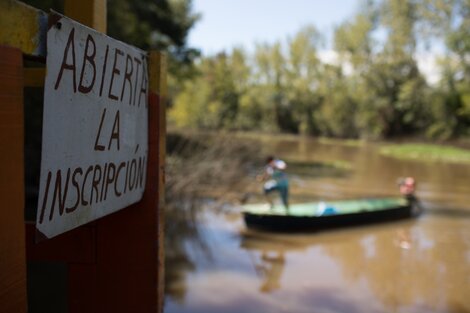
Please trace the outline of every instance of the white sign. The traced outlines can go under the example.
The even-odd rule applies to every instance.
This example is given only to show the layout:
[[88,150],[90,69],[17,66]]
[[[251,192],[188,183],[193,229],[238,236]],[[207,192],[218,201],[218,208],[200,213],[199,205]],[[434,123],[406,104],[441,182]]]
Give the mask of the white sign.
[[47,34],[47,70],[45,86],[41,171],[36,228],[49,239],[66,231],[124,208],[141,199],[145,188],[148,144],[148,109],[147,96],[148,88],[147,55],[142,51],[106,36],[63,16],[56,17]]

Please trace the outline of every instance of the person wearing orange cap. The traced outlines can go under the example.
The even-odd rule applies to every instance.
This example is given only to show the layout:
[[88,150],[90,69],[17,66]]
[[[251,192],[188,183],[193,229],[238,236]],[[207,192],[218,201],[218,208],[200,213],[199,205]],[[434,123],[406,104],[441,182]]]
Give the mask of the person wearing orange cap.
[[410,196],[414,194],[415,188],[415,181],[413,177],[406,177],[401,181],[399,185],[401,194],[408,198]]
[[419,202],[417,198],[414,194],[416,187],[416,182],[414,178],[412,177],[405,177],[407,178],[403,178],[399,179],[398,183],[400,191],[401,194],[406,198],[410,205],[412,205],[415,210],[415,214],[417,214],[421,212],[422,211],[422,207]]

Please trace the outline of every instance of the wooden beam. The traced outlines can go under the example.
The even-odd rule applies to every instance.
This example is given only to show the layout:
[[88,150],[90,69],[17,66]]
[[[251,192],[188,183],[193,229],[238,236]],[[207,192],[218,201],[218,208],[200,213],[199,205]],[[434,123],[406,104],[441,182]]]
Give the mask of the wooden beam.
[[71,18],[102,33],[106,34],[107,30],[107,0],[83,0],[79,1],[75,0],[65,0],[64,7],[64,12],[66,16]]
[[162,100],[162,87],[166,86],[164,70],[165,58],[160,52],[151,52],[149,59],[149,82],[148,105],[149,114],[148,133],[148,155],[145,192],[142,200],[124,209],[96,221],[96,265],[88,265],[81,263],[69,264],[69,292],[70,313],[79,312],[162,312],[163,307],[164,269],[164,235],[163,231],[164,197],[163,192],[165,151],[161,141],[164,136],[165,107]]
[[49,240],[45,240],[38,243],[35,242],[35,235],[36,229],[34,223],[28,223],[26,226],[26,248],[28,261],[56,261],[72,263],[92,264],[96,261],[95,232],[93,225],[89,225],[75,229]]
[[26,55],[45,57],[46,51],[47,14],[39,10],[18,1],[12,0],[2,0],[0,3],[0,45],[8,46],[20,49]]
[[164,291],[164,226],[165,222],[164,218],[165,206],[165,173],[166,151],[166,108],[167,86],[167,59],[164,53],[152,50],[149,54],[149,99],[156,99],[157,106],[156,111],[157,117],[153,120],[157,123],[158,135],[156,138],[158,141],[157,151],[158,157],[158,177],[157,182],[158,198],[157,245],[158,249],[157,290],[157,303],[158,311],[162,312],[163,307]]
[[0,47],[0,174],[0,197],[1,201],[0,210],[0,312],[26,312],[27,308],[26,289],[26,264],[25,241],[24,208],[24,124],[23,97],[23,67],[22,54],[19,49],[7,47]]

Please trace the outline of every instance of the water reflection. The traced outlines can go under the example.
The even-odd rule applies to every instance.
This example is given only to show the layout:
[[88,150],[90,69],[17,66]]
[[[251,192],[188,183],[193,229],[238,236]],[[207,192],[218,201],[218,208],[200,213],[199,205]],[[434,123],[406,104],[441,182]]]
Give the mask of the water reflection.
[[[202,261],[193,256],[201,268],[186,278],[186,296],[178,308],[171,304],[172,309],[166,312],[199,312],[194,306],[199,307],[201,312],[235,311],[242,308],[248,312],[270,312],[274,311],[297,312],[308,312],[311,305],[323,307],[324,312],[339,310],[343,312],[469,312],[468,294],[470,273],[470,233],[462,228],[462,221],[450,218],[443,222],[428,214],[418,220],[310,234],[283,235],[256,233],[244,229],[242,224],[229,224],[223,215],[212,215],[205,226],[213,240],[211,247],[213,260],[202,266]],[[216,293],[218,301],[217,306],[212,302]],[[250,303],[250,307],[245,307],[241,302]],[[286,309],[277,310],[278,306]]]
[[279,252],[266,251],[261,254],[261,262],[255,265],[258,274],[263,277],[263,282],[259,289],[261,292],[268,293],[274,290],[279,289],[281,285],[280,282],[281,276],[283,272],[285,263],[284,252]]
[[306,248],[307,246],[296,240],[286,240],[286,238],[275,236],[270,237],[269,234],[265,234],[257,231],[248,230],[241,232],[241,242],[240,247],[248,253],[260,283],[258,290],[263,293],[270,293],[281,288],[281,280],[286,263],[286,259],[285,255],[288,251],[292,251]]
[[387,308],[397,311],[413,308],[419,312],[427,312],[420,306],[425,304],[429,312],[454,312],[455,307],[459,308],[458,312],[467,312],[469,307],[468,301],[464,295],[469,292],[470,267],[465,257],[470,251],[468,243],[468,232],[450,230],[457,226],[456,221],[437,221],[431,217],[414,224],[404,224],[394,230],[390,227],[374,230],[373,239],[368,242],[369,248],[374,250],[373,254],[369,254],[360,240],[350,242],[346,245],[325,247],[325,252],[341,264],[343,277],[350,283],[356,284],[363,280],[367,283],[377,299]]
[[418,192],[427,210],[420,218],[390,223],[311,233],[281,234],[260,232],[246,229],[239,213],[234,209],[229,213],[206,210],[197,226],[200,239],[205,242],[210,258],[196,246],[186,242],[183,246],[188,261],[193,265],[192,270],[185,270],[184,280],[173,280],[170,285],[180,285],[184,291],[177,300],[167,297],[165,312],[356,312],[465,313],[470,311],[470,186],[470,173],[467,166],[432,163],[428,164],[395,160],[378,155],[374,146],[359,147],[323,145],[305,139],[293,140],[263,142],[266,151],[271,150],[284,158],[314,164],[329,162],[334,159],[350,162],[353,168],[344,175],[299,175],[302,184],[294,184],[293,199],[333,199],[372,195],[396,195],[395,179],[400,176],[411,175],[418,178]]

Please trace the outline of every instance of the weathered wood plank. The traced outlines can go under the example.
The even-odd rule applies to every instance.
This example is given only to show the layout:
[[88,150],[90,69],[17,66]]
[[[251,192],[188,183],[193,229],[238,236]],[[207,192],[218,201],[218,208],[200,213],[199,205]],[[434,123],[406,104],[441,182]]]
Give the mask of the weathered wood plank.
[[39,10],[20,2],[13,0],[2,0],[0,3],[0,44],[20,49],[24,54],[34,56],[45,57],[46,53],[47,14],[43,11]]
[[19,49],[0,47],[0,187],[0,197],[1,201],[0,212],[0,312],[26,312],[27,307],[26,292],[26,265],[24,219],[24,125],[23,110],[23,71],[22,54]]
[[106,0],[83,0],[79,1],[73,0],[65,0],[64,7],[64,13],[66,16],[94,29],[102,33],[107,33],[107,11]]

